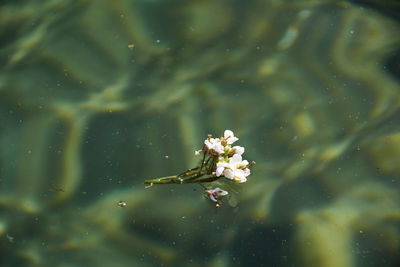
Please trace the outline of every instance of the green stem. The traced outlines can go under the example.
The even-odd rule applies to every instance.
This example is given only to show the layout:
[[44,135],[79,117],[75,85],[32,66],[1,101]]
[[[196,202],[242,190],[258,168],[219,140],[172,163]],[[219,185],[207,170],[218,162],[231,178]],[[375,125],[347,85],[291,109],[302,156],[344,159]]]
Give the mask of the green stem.
[[[180,174],[176,175],[163,177],[155,179],[145,180],[143,183],[152,185],[153,184],[178,184],[199,183],[205,183],[214,181],[221,178],[211,174],[216,164],[217,158],[213,157],[209,157],[206,161],[205,158],[205,153],[202,160],[201,166],[196,167],[188,170]],[[202,177],[206,175],[208,177]]]
[[205,164],[205,155],[207,154],[203,153],[203,158],[201,164],[200,171],[198,172],[201,172]]
[[[190,169],[180,174],[179,174],[175,176],[182,177],[187,176],[189,172],[190,173],[193,172],[199,169],[200,168],[198,165],[197,167]],[[197,173],[201,171],[202,170],[198,171],[197,172]]]
[[194,175],[184,177],[180,177],[176,175],[175,176],[171,176],[154,179],[144,181],[145,184],[180,184],[199,183],[204,183],[211,182],[215,181],[221,177],[211,176],[210,176],[202,178],[205,174],[192,174]]

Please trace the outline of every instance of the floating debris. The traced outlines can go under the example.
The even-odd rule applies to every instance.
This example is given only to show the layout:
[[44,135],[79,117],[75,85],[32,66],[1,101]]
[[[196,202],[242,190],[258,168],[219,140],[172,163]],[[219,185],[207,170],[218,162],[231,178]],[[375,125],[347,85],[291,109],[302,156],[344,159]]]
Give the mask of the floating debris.
[[53,192],[65,192],[63,188],[57,187],[51,187],[53,188],[49,188],[48,191]]
[[118,206],[123,207],[124,207],[128,204],[124,201],[119,201],[118,204]]

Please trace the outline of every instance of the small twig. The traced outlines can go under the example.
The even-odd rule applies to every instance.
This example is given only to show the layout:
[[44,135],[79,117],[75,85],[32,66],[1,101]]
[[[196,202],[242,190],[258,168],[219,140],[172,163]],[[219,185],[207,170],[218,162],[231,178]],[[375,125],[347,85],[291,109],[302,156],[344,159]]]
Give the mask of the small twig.
[[153,183],[151,181],[150,184],[145,186],[146,189],[152,187],[153,185]]

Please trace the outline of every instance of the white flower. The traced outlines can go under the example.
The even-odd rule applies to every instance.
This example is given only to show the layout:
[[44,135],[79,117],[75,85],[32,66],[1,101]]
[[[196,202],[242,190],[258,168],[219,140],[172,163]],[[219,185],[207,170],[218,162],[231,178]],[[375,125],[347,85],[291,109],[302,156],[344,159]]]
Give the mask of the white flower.
[[205,140],[204,143],[207,147],[209,150],[213,150],[214,151],[218,154],[220,154],[224,153],[224,147],[221,143],[220,139],[219,138],[213,139],[215,138],[209,138]]
[[238,154],[234,154],[229,160],[229,166],[231,169],[235,169],[239,168],[241,169],[248,165],[249,164],[247,160],[242,160],[242,156]]
[[234,133],[230,130],[225,130],[224,133],[224,138],[229,145],[232,144],[238,140],[239,140],[238,138],[234,136]]
[[238,154],[234,154],[230,159],[229,157],[229,162],[223,161],[217,163],[215,174],[218,177],[222,175],[223,175],[227,178],[232,180],[235,182],[242,183],[247,181],[246,177],[250,175],[250,171],[247,167],[249,164],[247,160],[242,160],[242,156]]
[[211,189],[206,190],[206,192],[208,196],[212,201],[217,202],[219,196],[224,196],[228,194],[228,192],[219,188],[220,187],[215,187],[217,188]]

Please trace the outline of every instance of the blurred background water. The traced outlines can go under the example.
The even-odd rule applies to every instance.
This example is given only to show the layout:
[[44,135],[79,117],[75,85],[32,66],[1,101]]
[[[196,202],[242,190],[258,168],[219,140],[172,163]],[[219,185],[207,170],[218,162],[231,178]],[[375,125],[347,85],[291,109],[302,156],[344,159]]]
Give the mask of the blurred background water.
[[[400,88],[399,83],[400,1],[253,0],[249,1],[109,0],[44,0],[4,1],[0,1],[0,266],[316,266],[320,267],[393,266],[400,264]],[[200,149],[208,133],[218,136],[230,128],[240,139],[238,143],[246,148],[245,159],[257,161],[247,183],[240,185],[236,207],[225,205],[216,210],[204,196],[201,187],[196,185],[160,185],[145,190],[143,180],[178,173],[197,164],[194,150]],[[125,200],[128,206],[122,208],[116,203]]]

